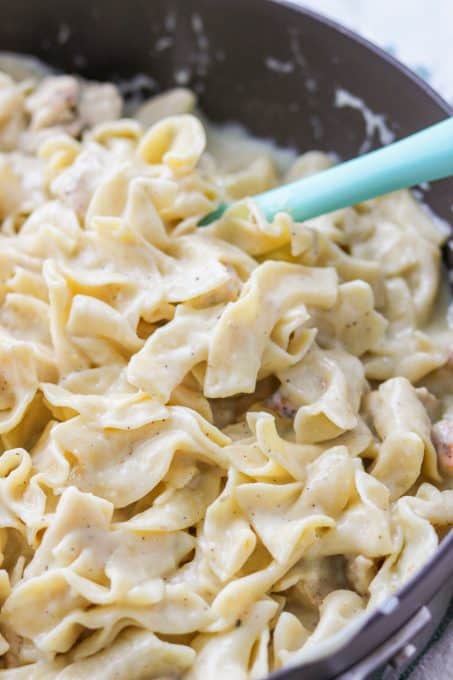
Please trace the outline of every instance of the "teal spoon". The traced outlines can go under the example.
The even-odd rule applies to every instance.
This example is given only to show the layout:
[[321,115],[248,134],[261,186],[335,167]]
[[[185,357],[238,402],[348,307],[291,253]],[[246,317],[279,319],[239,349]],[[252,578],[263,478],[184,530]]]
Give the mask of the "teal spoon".
[[[311,176],[252,197],[254,201],[268,220],[272,220],[278,212],[287,212],[297,221],[302,221],[394,191],[453,175],[453,117],[394,143]],[[199,226],[206,226],[219,218],[229,206],[223,202],[217,209],[206,216],[199,222]]]

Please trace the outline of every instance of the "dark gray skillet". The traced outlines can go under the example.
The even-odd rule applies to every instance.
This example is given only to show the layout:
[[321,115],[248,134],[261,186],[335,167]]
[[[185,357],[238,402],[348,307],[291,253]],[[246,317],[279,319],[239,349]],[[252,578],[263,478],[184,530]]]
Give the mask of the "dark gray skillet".
[[[0,0],[0,49],[34,54],[58,68],[100,78],[127,78],[139,72],[152,75],[160,89],[175,85],[175,72],[199,93],[202,108],[215,121],[242,121],[253,133],[302,150],[317,148],[336,151],[344,159],[356,155],[365,137],[363,116],[355,109],[334,107],[336,87],[340,87],[361,98],[371,110],[384,115],[388,126],[400,138],[453,114],[449,106],[420,79],[377,48],[330,21],[288,3],[269,0],[59,0]],[[383,611],[378,611],[346,647],[323,660],[273,675],[282,680],[320,680],[336,677],[359,680],[383,668],[386,680],[397,678],[425,644],[444,614],[453,591],[453,536],[451,532],[434,557]],[[436,183],[423,194],[436,213],[448,221],[452,218],[453,178]]]

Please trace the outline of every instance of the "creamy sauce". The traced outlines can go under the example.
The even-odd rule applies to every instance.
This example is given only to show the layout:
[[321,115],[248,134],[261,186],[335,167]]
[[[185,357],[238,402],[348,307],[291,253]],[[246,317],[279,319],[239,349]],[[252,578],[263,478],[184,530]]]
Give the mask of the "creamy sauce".
[[286,172],[298,156],[296,150],[277,146],[272,140],[266,140],[250,135],[246,128],[238,123],[214,124],[204,120],[207,131],[207,146],[210,153],[219,163],[222,170],[233,171],[245,166],[260,157],[266,156],[272,159],[280,173]]
[[381,144],[386,145],[394,141],[395,137],[394,133],[388,128],[384,114],[376,113],[369,108],[362,99],[342,88],[337,88],[335,95],[335,106],[339,108],[348,107],[358,110],[362,115],[364,120],[366,136],[359,150],[359,153],[364,153],[370,150],[372,145],[374,135],[377,134]]

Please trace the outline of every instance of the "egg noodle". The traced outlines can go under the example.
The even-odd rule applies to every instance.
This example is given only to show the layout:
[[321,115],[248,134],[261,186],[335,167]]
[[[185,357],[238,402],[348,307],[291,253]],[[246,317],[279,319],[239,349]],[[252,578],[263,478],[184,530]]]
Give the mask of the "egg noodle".
[[[184,678],[188,680],[258,680],[274,670],[325,655],[345,640],[369,612],[392,594],[433,554],[453,519],[453,333],[446,326],[430,324],[438,295],[442,235],[430,214],[405,190],[299,224],[283,213],[268,224],[248,196],[328,167],[331,158],[318,152],[305,153],[284,173],[277,171],[271,154],[261,153],[245,161],[232,148],[228,162],[210,151],[192,92],[179,88],[145,102],[131,119],[121,118],[123,103],[116,87],[62,75],[16,80],[4,73],[0,80],[0,594],[0,676],[1,680]],[[236,201],[223,217],[208,228],[197,229],[197,221],[222,201]]]

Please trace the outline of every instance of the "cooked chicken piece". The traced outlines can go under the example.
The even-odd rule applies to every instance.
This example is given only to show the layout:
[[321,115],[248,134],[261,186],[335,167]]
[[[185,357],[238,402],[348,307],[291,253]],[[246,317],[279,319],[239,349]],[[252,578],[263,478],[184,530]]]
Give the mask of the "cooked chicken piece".
[[26,110],[31,116],[31,129],[37,130],[58,125],[67,125],[75,122],[76,114],[76,110],[79,94],[79,84],[76,78],[69,76],[51,76],[43,79],[34,93],[27,98],[25,106]]
[[437,452],[438,457],[439,467],[442,473],[447,476],[453,476],[453,419],[445,418],[435,424],[432,429],[432,439]]

